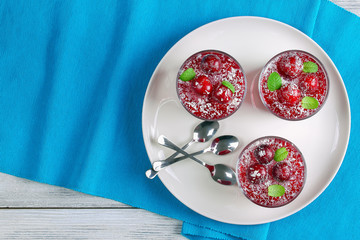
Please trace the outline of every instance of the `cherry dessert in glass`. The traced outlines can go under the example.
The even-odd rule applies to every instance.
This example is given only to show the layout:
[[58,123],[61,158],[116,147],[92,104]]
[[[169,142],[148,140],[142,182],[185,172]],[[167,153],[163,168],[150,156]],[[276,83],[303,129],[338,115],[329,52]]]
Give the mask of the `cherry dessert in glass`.
[[261,99],[264,105],[274,114],[282,119],[291,120],[301,120],[312,116],[320,110],[326,101],[329,89],[329,80],[325,69],[319,60],[309,53],[299,50],[290,50],[278,54],[271,59],[265,66],[262,71],[259,78],[259,90]]
[[265,207],[278,207],[283,206],[291,202],[299,195],[303,188],[306,176],[306,170],[305,161],[302,154],[296,146],[286,139],[274,136],[258,138],[246,146],[238,159],[236,172],[239,185],[246,197],[256,204]]
[[205,120],[218,120],[223,119],[233,114],[240,106],[246,94],[246,81],[243,70],[239,63],[232,57],[226,53],[216,50],[205,50],[194,54],[185,61],[179,70],[176,83],[178,97],[185,109],[195,117]]

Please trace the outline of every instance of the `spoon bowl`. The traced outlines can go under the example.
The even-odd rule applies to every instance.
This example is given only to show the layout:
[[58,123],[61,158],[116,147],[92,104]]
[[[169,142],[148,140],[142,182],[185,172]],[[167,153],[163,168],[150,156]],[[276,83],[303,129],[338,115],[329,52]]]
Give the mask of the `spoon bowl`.
[[216,121],[204,121],[195,127],[193,134],[193,140],[191,141],[198,142],[206,142],[210,140],[216,133],[219,128],[219,123]]
[[239,144],[239,140],[234,136],[228,135],[224,135],[213,140],[213,141],[210,147],[210,151],[217,155],[225,155],[232,152],[237,148]]
[[208,163],[206,167],[209,169],[212,179],[219,183],[225,185],[233,185],[237,183],[236,175],[233,169],[223,164],[210,165]]

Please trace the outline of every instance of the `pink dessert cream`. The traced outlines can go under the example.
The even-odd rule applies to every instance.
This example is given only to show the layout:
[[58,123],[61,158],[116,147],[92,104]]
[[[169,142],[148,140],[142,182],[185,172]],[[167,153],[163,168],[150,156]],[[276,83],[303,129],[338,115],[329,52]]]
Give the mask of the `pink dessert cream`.
[[329,89],[329,83],[327,74],[323,66],[318,59],[309,53],[299,50],[290,50],[278,54],[267,63],[263,69],[259,79],[259,90],[261,99],[264,105],[274,114],[282,119],[291,120],[301,120],[312,116],[319,111],[326,101]]
[[265,207],[278,207],[283,206],[291,202],[299,195],[303,188],[306,176],[306,168],[304,159],[298,148],[291,142],[283,138],[273,136],[258,138],[245,147],[239,158],[236,171],[238,179],[238,183],[246,197],[256,204]]
[[231,115],[238,110],[246,94],[246,80],[241,66],[233,57],[223,52],[215,50],[205,50],[194,54],[185,61],[179,70],[176,83],[178,96],[185,109],[195,117],[205,120],[221,120]]

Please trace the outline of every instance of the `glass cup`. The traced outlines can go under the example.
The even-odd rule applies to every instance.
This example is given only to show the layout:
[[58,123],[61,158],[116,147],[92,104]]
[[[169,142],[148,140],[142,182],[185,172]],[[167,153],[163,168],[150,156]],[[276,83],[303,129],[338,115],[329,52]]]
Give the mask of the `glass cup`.
[[[305,160],[301,152],[293,143],[286,139],[276,136],[266,136],[257,139],[248,144],[241,153],[237,162],[236,171],[238,185],[246,197],[254,203],[261,206],[270,208],[283,206],[296,199],[302,190],[306,179],[306,167]],[[278,196],[273,193],[279,194],[282,190],[284,195]]]
[[288,50],[278,54],[269,60],[262,70],[259,79],[259,92],[261,100],[267,109],[277,117],[287,120],[302,120],[310,117],[320,111],[327,99],[329,88],[329,81],[327,73],[322,63],[316,57],[309,53],[301,50]]
[[[245,98],[247,85],[243,69],[239,63],[231,56],[224,52],[216,50],[203,50],[192,55],[183,63],[178,72],[176,82],[177,94],[182,105],[188,112],[199,119],[211,121],[224,119],[235,113],[239,108]],[[184,81],[180,79],[181,75],[190,68],[194,69],[195,75],[193,79]]]

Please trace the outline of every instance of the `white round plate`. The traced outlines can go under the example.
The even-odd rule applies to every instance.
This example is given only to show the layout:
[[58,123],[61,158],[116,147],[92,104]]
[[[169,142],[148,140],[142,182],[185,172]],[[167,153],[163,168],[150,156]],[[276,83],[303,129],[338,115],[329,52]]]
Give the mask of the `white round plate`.
[[[232,55],[243,67],[248,83],[247,95],[244,102],[238,111],[228,118],[220,121],[220,128],[216,135],[232,134],[239,138],[241,146],[234,152],[224,156],[216,156],[209,152],[198,157],[211,164],[222,163],[235,167],[240,153],[247,144],[257,138],[271,135],[280,136],[293,142],[303,153],[307,166],[307,178],[303,191],[294,201],[285,206],[277,208],[263,208],[248,200],[237,186],[223,186],[212,180],[208,170],[192,160],[185,160],[167,168],[160,172],[159,176],[162,182],[175,197],[187,206],[202,215],[215,220],[228,223],[246,225],[270,222],[286,217],[302,209],[320,195],[336,175],[346,152],[350,131],[350,109],[346,90],[341,77],[334,64],[324,51],[311,39],[291,26],[276,21],[257,17],[234,17],[213,22],[198,28],[184,37],[168,51],[155,70],[148,86],[143,105],[142,127],[145,146],[151,162],[167,157],[174,152],[156,144],[157,137],[162,134],[181,147],[192,139],[192,131],[201,121],[188,113],[179,102],[176,92],[176,76],[181,65],[189,56],[198,51],[208,49],[217,49]],[[326,104],[314,117],[300,121],[289,121],[278,118],[271,113],[262,105],[258,92],[258,77],[262,68],[270,58],[283,50],[298,49],[310,52],[324,64],[330,78],[330,90]],[[196,143],[187,149],[188,153],[208,147],[209,143]]]

